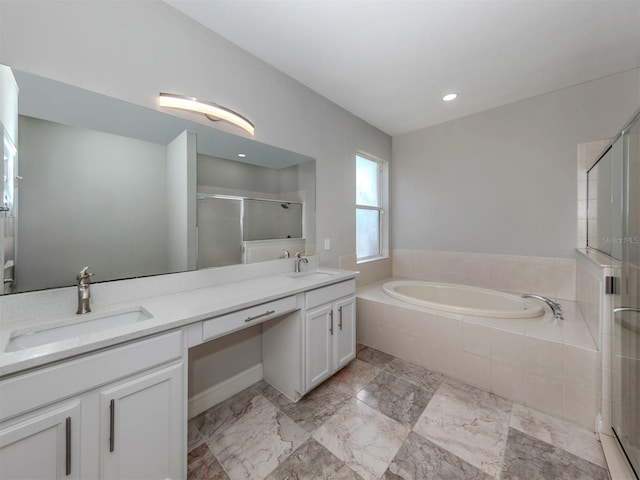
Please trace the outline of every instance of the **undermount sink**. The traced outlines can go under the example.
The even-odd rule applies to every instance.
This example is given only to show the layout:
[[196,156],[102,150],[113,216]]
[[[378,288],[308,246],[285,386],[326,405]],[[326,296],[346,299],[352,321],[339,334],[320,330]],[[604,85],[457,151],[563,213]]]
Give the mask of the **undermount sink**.
[[[90,314],[89,318],[78,321],[77,317],[60,322],[59,326],[51,327],[46,329],[14,334],[6,345],[5,352],[12,352],[26,349],[58,341],[81,336],[135,323],[153,318],[152,314],[142,307],[136,307],[128,310],[94,315]],[[76,323],[69,323],[72,321]]]
[[336,274],[337,272],[324,271],[318,270],[313,271],[302,272],[289,275],[293,278],[298,278],[302,280],[307,280],[311,281],[327,279],[327,278]]

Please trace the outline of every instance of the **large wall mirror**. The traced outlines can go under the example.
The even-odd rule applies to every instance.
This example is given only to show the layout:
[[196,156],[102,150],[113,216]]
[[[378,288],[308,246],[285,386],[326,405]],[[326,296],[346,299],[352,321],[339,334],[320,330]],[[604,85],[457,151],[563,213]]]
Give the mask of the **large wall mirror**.
[[284,258],[301,250],[315,254],[315,161],[309,157],[287,151],[162,112],[121,101],[13,69],[19,90],[17,160],[14,200],[9,211],[4,211],[4,255],[5,277],[14,280],[5,291],[11,293],[74,285],[80,268],[90,266],[97,282]]

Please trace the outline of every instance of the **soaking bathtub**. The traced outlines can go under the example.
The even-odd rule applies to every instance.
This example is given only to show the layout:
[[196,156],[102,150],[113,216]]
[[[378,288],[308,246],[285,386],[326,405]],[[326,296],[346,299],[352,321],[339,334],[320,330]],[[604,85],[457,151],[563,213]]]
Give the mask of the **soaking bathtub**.
[[530,318],[542,316],[544,312],[543,307],[530,300],[515,295],[493,290],[461,285],[413,280],[393,281],[385,283],[382,288],[386,294],[398,300],[436,310],[467,315],[496,318]]

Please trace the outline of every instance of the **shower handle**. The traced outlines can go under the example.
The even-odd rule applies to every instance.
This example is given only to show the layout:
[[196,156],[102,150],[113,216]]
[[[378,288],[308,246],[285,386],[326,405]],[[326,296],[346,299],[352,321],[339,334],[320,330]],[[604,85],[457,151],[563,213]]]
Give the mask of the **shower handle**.
[[615,313],[626,312],[633,312],[640,313],[640,308],[636,307],[616,307],[618,308],[614,308],[613,312]]

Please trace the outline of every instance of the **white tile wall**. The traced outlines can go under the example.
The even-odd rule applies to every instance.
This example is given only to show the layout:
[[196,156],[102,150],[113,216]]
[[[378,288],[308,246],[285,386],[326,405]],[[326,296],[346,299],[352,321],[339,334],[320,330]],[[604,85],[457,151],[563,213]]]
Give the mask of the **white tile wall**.
[[[609,138],[600,140],[578,144],[577,149],[577,210],[578,214],[577,233],[577,248],[586,248],[587,244],[587,224],[586,220],[587,216],[587,176],[586,172],[609,144],[611,140]],[[598,232],[589,232],[595,236]],[[591,189],[592,193],[595,190]]]
[[390,277],[392,274],[392,259],[388,257],[357,263],[356,253],[339,257],[339,268],[347,270],[358,271],[360,272],[356,279],[356,284],[358,287],[367,285],[374,282]]
[[554,298],[575,301],[575,259],[472,253],[397,249],[392,251],[393,267],[393,275],[431,281],[439,281],[447,283],[456,283],[506,291],[524,293],[534,293]]
[[[611,326],[612,322],[613,296],[604,292],[604,281],[606,276],[620,276],[619,261],[591,249],[579,249],[576,276],[578,306],[600,350],[596,359],[597,381],[596,385],[574,383],[572,387],[585,389],[590,393],[594,391],[598,397],[597,408],[601,414],[602,424],[601,431],[611,435],[612,410],[614,406],[611,399],[612,377],[612,350],[614,339]],[[569,389],[566,396],[577,395],[575,391]],[[589,359],[588,367],[594,369],[593,359]],[[580,415],[580,410],[576,410],[576,415]]]

